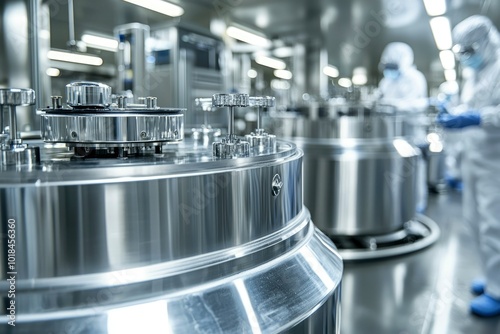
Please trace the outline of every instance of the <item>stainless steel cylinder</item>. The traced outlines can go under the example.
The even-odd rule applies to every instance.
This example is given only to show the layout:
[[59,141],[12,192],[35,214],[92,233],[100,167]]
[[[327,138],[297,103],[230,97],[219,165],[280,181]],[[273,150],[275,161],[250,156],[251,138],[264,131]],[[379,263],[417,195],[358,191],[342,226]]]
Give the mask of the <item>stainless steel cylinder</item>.
[[416,211],[416,169],[420,151],[402,137],[403,125],[401,118],[392,116],[363,114],[355,116],[341,116],[337,118],[323,118],[314,120],[287,113],[274,115],[270,120],[273,131],[279,136],[291,138],[304,152],[304,202],[310,210],[315,223],[322,231],[331,236],[380,235],[396,231],[403,228],[404,223],[412,219]]
[[[76,159],[54,148],[42,148],[42,163],[30,169],[4,168],[0,175],[0,233],[7,236],[10,220],[15,220],[16,333],[123,333],[127,332],[162,333],[220,333],[337,332],[342,262],[333,244],[312,223],[309,212],[302,204],[302,152],[293,144],[278,140],[276,153],[237,159],[214,160],[210,147],[198,146],[188,142],[163,145],[162,154],[125,159]],[[0,261],[4,269],[8,258],[7,237],[0,240]],[[9,290],[6,270],[0,273],[0,291]],[[7,315],[0,318],[0,332],[8,333]]]

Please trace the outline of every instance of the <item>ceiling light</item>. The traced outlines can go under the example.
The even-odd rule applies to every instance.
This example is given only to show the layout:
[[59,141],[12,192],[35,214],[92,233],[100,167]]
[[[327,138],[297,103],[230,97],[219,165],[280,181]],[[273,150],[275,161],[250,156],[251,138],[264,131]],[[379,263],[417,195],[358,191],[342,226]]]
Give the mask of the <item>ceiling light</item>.
[[431,18],[430,23],[431,29],[438,49],[441,50],[451,49],[452,45],[452,40],[450,24],[449,20],[445,17],[439,17]]
[[47,68],[46,73],[47,75],[52,77],[56,77],[60,75],[60,70],[56,68]]
[[354,74],[352,78],[352,83],[359,86],[364,85],[367,83],[368,79],[366,75],[367,74]]
[[284,46],[285,47],[280,47],[275,49],[272,51],[273,55],[279,58],[283,58],[290,57],[293,55],[293,49],[292,47]]
[[446,0],[423,0],[426,11],[429,16],[437,16],[444,15],[446,12]]
[[439,58],[440,56],[441,63],[444,69],[454,69],[455,67],[455,58],[454,53],[450,50],[444,50],[439,53]]
[[352,83],[350,79],[348,78],[340,78],[338,81],[338,83],[341,87],[348,88],[352,86]]
[[286,90],[290,89],[290,85],[288,81],[284,80],[274,79],[272,80],[271,81],[271,88],[275,90]]
[[323,68],[323,73],[328,76],[331,77],[335,78],[339,76],[339,71],[336,66],[328,65]]
[[62,61],[67,62],[76,63],[95,66],[99,66],[103,64],[103,60],[100,57],[89,55],[80,54],[62,51],[51,50],[47,52],[47,57],[52,60]]
[[255,60],[258,64],[272,68],[280,70],[282,70],[286,68],[286,64],[282,61],[277,59],[265,56],[257,56]]
[[282,79],[288,80],[292,78],[293,77],[292,72],[291,72],[287,70],[275,70],[274,73],[275,76]]
[[173,17],[177,17],[184,14],[184,9],[181,7],[165,1],[159,0],[122,0],[124,1],[150,10],[155,11],[162,14]]
[[82,41],[89,47],[95,48],[108,51],[116,52],[118,47],[118,41],[115,39],[108,37],[103,37],[91,34],[83,34],[81,38]]
[[359,86],[364,85],[366,84],[368,80],[367,75],[367,69],[363,67],[355,67],[353,71],[352,83]]
[[269,47],[271,44],[270,40],[264,37],[252,32],[232,26],[229,26],[226,30],[226,34],[231,37],[249,44],[262,47]]
[[444,74],[446,81],[456,81],[456,71],[453,69],[445,69],[444,72]]
[[256,70],[252,69],[249,69],[247,73],[248,77],[252,78],[252,79],[257,77],[258,74]]

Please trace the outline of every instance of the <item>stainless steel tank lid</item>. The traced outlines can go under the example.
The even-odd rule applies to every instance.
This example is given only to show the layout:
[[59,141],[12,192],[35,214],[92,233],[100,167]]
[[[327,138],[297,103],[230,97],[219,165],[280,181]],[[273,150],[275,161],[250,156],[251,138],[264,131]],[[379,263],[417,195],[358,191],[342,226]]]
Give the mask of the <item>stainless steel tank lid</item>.
[[[112,103],[111,88],[101,83],[83,81],[70,83],[66,87],[67,99],[69,108],[63,108],[60,97],[52,96],[52,107],[45,108],[40,110],[42,139],[48,143],[64,143],[71,147],[80,148],[117,148],[121,151],[117,154],[120,158],[124,154],[123,149],[133,147],[153,147],[160,148],[162,143],[182,140],[184,132],[184,109],[178,108],[163,108],[157,107],[157,97],[150,97],[138,98],[143,103],[127,104],[126,96],[118,96],[116,103]],[[82,156],[88,156],[84,152]]]
[[105,84],[94,82],[83,81],[79,82],[74,82],[66,85],[67,104],[75,108],[86,107],[90,107],[105,108],[111,104],[111,87]]
[[12,88],[8,89],[0,89],[0,105],[22,106],[31,105],[35,104],[35,94],[34,90],[30,89],[15,89]]

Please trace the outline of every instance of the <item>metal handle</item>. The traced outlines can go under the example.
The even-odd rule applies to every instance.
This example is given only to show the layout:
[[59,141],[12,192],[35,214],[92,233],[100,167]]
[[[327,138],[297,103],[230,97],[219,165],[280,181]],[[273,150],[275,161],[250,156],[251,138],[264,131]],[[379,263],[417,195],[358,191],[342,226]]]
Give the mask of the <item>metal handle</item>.
[[234,107],[247,107],[249,104],[249,98],[248,94],[214,94],[212,98],[212,106],[217,107],[229,107],[228,132],[228,138],[229,142],[233,142],[234,138],[234,118],[235,120],[234,113]]
[[249,106],[256,106],[258,107],[257,120],[257,129],[261,129],[262,123],[262,108],[265,107],[274,107],[275,105],[275,97],[268,96],[264,96],[262,97],[249,97]]
[[212,98],[212,105],[215,107],[245,107],[249,106],[249,98],[248,94],[214,94]]
[[9,106],[9,131],[10,135],[11,143],[16,143],[20,141],[20,138],[18,138],[17,127],[17,123],[16,106],[20,106],[35,105],[35,94],[34,90],[30,89],[0,89],[0,106]]
[[267,96],[264,96],[260,97],[249,97],[249,106],[266,107],[274,107],[275,105],[275,97]]

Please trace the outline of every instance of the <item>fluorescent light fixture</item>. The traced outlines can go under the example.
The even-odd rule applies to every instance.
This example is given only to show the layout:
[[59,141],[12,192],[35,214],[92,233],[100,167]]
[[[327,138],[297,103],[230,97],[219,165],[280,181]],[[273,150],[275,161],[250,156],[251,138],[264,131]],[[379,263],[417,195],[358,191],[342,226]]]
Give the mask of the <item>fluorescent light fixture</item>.
[[352,83],[350,79],[348,78],[340,78],[338,81],[338,83],[341,87],[348,88],[352,86]]
[[60,75],[60,70],[57,68],[47,68],[46,73],[47,75],[52,77],[56,77]]
[[366,75],[367,74],[354,74],[352,78],[352,83],[359,86],[364,85],[367,83],[368,79]]
[[457,77],[455,69],[445,69],[444,72],[444,74],[446,81],[456,81],[456,77]]
[[280,70],[285,70],[286,66],[285,62],[281,61],[281,60],[265,56],[257,56],[255,60],[258,64],[272,68]]
[[184,9],[181,7],[165,1],[159,0],[122,0],[124,1],[150,10],[155,11],[162,14],[173,17],[177,17],[184,14]]
[[445,70],[452,69],[456,68],[455,67],[455,58],[454,53],[450,50],[444,50],[439,53],[439,55],[441,62],[442,65]]
[[89,65],[95,66],[99,66],[103,64],[103,60],[100,57],[75,53],[60,51],[51,50],[47,52],[47,57],[51,60],[61,61]]
[[274,72],[274,76],[275,76],[282,79],[289,80],[293,77],[292,72],[291,72],[287,70],[275,70]]
[[451,49],[452,45],[452,40],[450,23],[448,18],[442,16],[440,17],[435,17],[430,20],[430,24],[433,35],[436,43],[437,48],[440,50],[444,50]]
[[337,67],[330,65],[328,65],[323,68],[323,73],[328,76],[331,77],[335,78],[339,76],[339,71]]
[[95,48],[108,51],[116,52],[118,48],[118,42],[116,39],[104,37],[99,36],[91,34],[83,34],[81,38],[82,41],[89,47]]
[[446,0],[423,0],[426,11],[429,16],[437,16],[444,15],[446,12]]
[[286,90],[290,89],[290,85],[288,81],[284,80],[274,79],[272,80],[271,81],[271,88],[275,90]]
[[285,46],[274,49],[272,52],[275,57],[282,58],[291,57],[293,54],[293,48],[291,47]]
[[254,69],[249,69],[247,73],[248,77],[252,78],[252,79],[257,77],[258,74],[256,70]]
[[367,75],[367,69],[363,67],[355,67],[353,71],[352,83],[359,86],[364,85],[366,84],[368,80]]
[[233,26],[229,26],[226,30],[226,34],[231,37],[249,44],[262,47],[269,47],[271,44],[270,40],[264,37],[240,28]]

